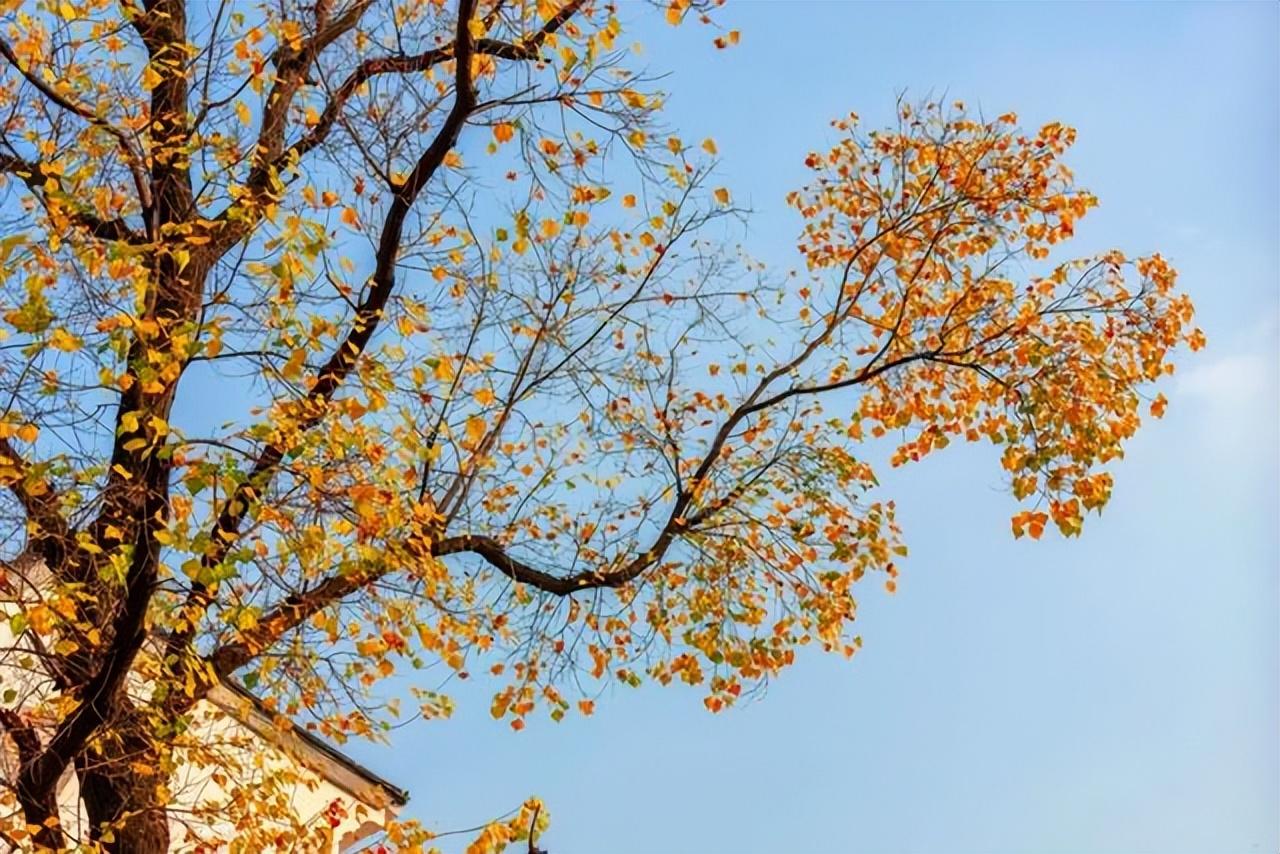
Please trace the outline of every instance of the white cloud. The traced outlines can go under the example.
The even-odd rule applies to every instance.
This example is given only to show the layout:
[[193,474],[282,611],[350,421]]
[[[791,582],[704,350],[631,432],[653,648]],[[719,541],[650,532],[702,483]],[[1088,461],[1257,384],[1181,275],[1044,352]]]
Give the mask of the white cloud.
[[1277,348],[1277,325],[1274,318],[1267,318],[1226,344],[1230,349],[1218,356],[1210,356],[1212,348],[1191,359],[1192,366],[1179,375],[1172,398],[1175,406],[1191,409],[1195,414],[1196,432],[1209,449],[1237,455],[1245,449],[1264,452],[1270,458],[1274,457],[1280,429],[1280,352]]
[[1181,374],[1177,385],[1179,394],[1200,399],[1212,407],[1234,409],[1240,406],[1252,407],[1267,396],[1274,397],[1275,369],[1261,353],[1228,354],[1197,365]]

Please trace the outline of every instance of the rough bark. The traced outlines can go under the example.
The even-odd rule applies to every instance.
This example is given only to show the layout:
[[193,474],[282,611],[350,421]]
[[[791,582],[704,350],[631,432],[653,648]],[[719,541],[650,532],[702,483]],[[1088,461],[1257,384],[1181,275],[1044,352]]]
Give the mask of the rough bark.
[[165,854],[171,845],[166,809],[160,798],[166,779],[161,755],[155,740],[149,737],[146,720],[126,698],[117,703],[118,713],[109,737],[98,747],[89,747],[78,756],[75,762],[82,800],[89,821],[91,838],[110,854]]

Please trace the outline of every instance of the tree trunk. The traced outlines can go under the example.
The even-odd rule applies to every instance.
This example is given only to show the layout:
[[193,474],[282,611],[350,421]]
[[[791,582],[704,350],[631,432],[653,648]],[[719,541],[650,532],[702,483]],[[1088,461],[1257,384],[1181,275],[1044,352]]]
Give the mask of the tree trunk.
[[119,714],[99,745],[88,748],[75,760],[81,795],[89,823],[91,838],[112,854],[166,854],[170,845],[170,834],[164,798],[167,779],[161,752],[151,735],[148,722],[127,699],[121,698]]
[[[56,822],[59,815],[56,792],[46,792],[34,793],[23,791],[20,787],[17,794],[24,817],[29,825],[40,828],[33,834],[32,841],[41,848],[60,848],[64,843],[63,835]],[[53,823],[48,822],[52,819]]]

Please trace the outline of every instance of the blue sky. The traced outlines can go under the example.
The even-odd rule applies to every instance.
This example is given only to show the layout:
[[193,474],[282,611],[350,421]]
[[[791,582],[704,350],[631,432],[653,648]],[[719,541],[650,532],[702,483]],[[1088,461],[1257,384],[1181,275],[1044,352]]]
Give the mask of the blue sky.
[[[357,756],[412,792],[410,812],[440,831],[476,824],[536,793],[547,801],[554,823],[542,844],[556,854],[651,852],[1271,852],[1280,848],[1280,565],[1277,436],[1278,209],[1277,42],[1280,7],[1274,4],[900,4],[735,2],[721,12],[722,23],[743,32],[739,48],[715,52],[705,27],[638,26],[651,70],[669,72],[670,120],[687,139],[717,138],[726,182],[756,210],[746,241],[755,256],[787,268],[797,225],[782,197],[804,179],[803,156],[829,139],[828,119],[855,109],[872,128],[891,119],[895,94],[946,93],[995,114],[1014,109],[1028,127],[1059,118],[1081,132],[1070,163],[1103,204],[1080,225],[1072,255],[1115,246],[1136,253],[1160,250],[1178,266],[1211,343],[1168,384],[1169,415],[1143,430],[1116,471],[1115,498],[1102,519],[1091,518],[1082,539],[1014,542],[995,457],[988,448],[953,448],[921,465],[881,475],[913,550],[894,598],[867,584],[859,617],[865,648],[852,664],[811,655],[770,686],[767,697],[715,717],[704,712],[697,694],[676,689],[616,690],[601,700],[595,718],[558,725],[539,718],[520,734],[489,718],[483,692],[463,693],[453,721],[411,724],[394,734],[394,748],[350,744]],[[640,18],[639,4],[622,3],[623,15]]]

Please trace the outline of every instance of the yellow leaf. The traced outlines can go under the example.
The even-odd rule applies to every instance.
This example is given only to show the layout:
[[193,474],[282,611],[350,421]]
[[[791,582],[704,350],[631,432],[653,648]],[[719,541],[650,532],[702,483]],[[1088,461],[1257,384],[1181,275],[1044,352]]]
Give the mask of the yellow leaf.
[[58,350],[65,352],[73,352],[81,348],[82,342],[79,338],[62,328],[58,328],[51,335],[49,341],[49,345]]
[[17,435],[22,441],[30,443],[35,441],[39,432],[39,428],[32,424],[27,423],[18,428]]
[[718,152],[717,146],[713,139],[708,138],[703,141],[701,146],[704,151],[711,155],[715,156]]
[[358,214],[351,206],[344,209],[341,217],[343,222],[352,227],[359,227],[359,219]]
[[236,113],[242,125],[247,126],[251,123],[251,112],[248,106],[242,101],[238,101],[236,107]]
[[467,419],[466,428],[466,437],[469,444],[475,447],[482,440],[487,430],[487,423],[483,417],[477,416],[473,416]]
[[560,230],[560,224],[554,219],[543,219],[540,225],[540,232],[543,237],[548,239],[557,235]]
[[492,390],[488,386],[477,390],[474,394],[474,398],[479,405],[484,406],[488,406],[495,402],[496,398]]
[[728,205],[730,201],[730,192],[725,188],[721,187],[714,190],[714,196],[717,202],[722,205]]

